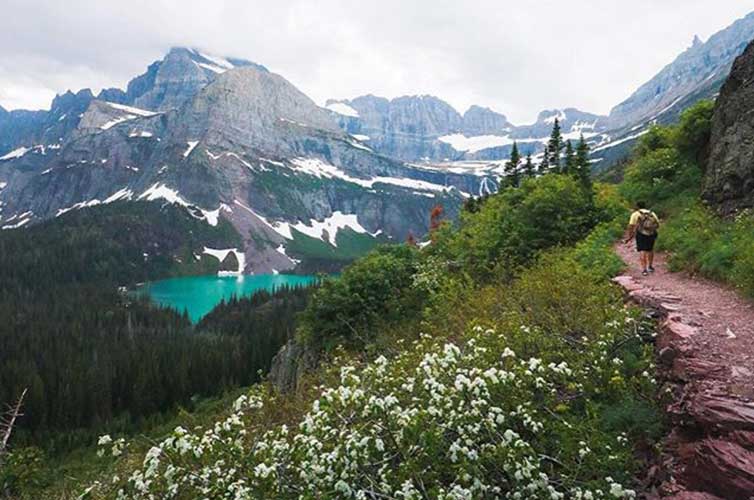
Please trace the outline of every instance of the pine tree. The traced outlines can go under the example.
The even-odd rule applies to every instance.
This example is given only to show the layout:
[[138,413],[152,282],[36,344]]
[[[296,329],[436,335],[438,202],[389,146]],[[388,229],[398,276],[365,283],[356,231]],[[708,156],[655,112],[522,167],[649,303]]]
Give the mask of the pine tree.
[[541,161],[539,165],[539,175],[544,175],[549,173],[550,165],[549,159],[550,157],[548,146],[546,145],[543,152],[543,156]]
[[570,140],[566,140],[565,155],[561,171],[563,174],[567,174],[574,173],[576,169],[576,158],[572,144]]
[[549,161],[549,165],[552,170],[556,172],[560,171],[561,165],[561,154],[564,147],[559,120],[556,116],[554,123],[549,142],[548,141]]
[[575,164],[576,175],[584,187],[591,188],[592,184],[591,177],[591,167],[589,159],[589,147],[584,138],[583,134],[582,134],[576,149]]
[[535,176],[535,170],[534,166],[532,162],[531,153],[527,153],[526,160],[524,164],[523,171],[525,178],[531,178]]
[[520,180],[519,165],[521,160],[521,156],[518,149],[517,143],[514,141],[509,160],[506,164],[504,169],[506,175],[503,184],[507,186],[518,187]]

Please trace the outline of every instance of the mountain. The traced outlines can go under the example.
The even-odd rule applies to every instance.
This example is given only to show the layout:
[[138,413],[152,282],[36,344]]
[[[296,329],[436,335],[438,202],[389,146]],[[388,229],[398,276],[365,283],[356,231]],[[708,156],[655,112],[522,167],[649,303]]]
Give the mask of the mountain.
[[543,111],[533,125],[515,126],[502,114],[487,108],[473,105],[462,115],[448,103],[435,96],[405,96],[390,100],[372,95],[368,95],[349,100],[328,100],[326,106],[337,120],[341,128],[382,154],[406,161],[443,162],[452,161],[490,161],[506,159],[509,155],[514,139],[522,144],[524,152],[536,153],[542,150],[551,132],[555,117],[559,118],[564,133],[569,138],[577,140],[581,133],[593,140],[599,140],[598,135],[606,129],[604,117],[572,109]]
[[556,115],[566,138],[576,140],[582,132],[591,144],[595,170],[603,170],[628,155],[635,141],[654,123],[665,124],[674,123],[682,111],[701,99],[715,97],[726,78],[733,62],[754,36],[754,12],[712,36],[704,43],[696,36],[690,47],[624,101],[613,108],[609,116],[600,116],[571,108],[542,111],[534,124],[518,126],[510,123],[503,114],[475,105],[462,115],[445,102],[435,96],[406,96],[391,100],[370,95],[348,100],[328,100],[326,106],[335,116],[343,130],[360,138],[380,153],[406,161],[443,162],[499,162],[508,158],[514,140],[518,141],[524,152],[539,153],[549,137]]
[[[466,195],[494,188],[493,172],[468,172],[413,166],[378,154],[358,139],[342,131],[330,111],[321,108],[281,76],[248,61],[211,56],[192,49],[172,49],[163,60],[150,65],[147,72],[131,81],[125,91],[106,89],[95,98],[88,90],[56,97],[50,111],[0,118],[17,132],[0,153],[0,228],[15,229],[74,210],[129,200],[159,201],[182,205],[196,217],[214,226],[220,218],[230,221],[243,239],[243,249],[233,248],[241,272],[261,273],[314,267],[321,262],[345,262],[380,241],[424,234],[428,230],[429,212],[439,203],[452,218]],[[426,121],[446,119],[441,108],[425,107]],[[418,110],[408,107],[402,111],[404,118]]]
[[710,37],[705,43],[695,36],[690,47],[624,101],[613,108],[607,120],[609,130],[601,144],[592,151],[597,170],[603,170],[627,156],[636,140],[648,130],[649,126],[655,123],[663,125],[675,123],[683,111],[701,99],[712,99],[716,98],[729,73],[734,60],[740,55],[754,36],[754,13],[751,13]]
[[736,57],[740,55],[754,35],[754,13],[752,13],[710,37],[708,41],[703,43],[698,37],[694,38],[690,47],[624,101],[613,108],[609,116],[610,128],[616,129],[654,119],[676,105],[685,97],[696,94],[714,95],[725,80]]

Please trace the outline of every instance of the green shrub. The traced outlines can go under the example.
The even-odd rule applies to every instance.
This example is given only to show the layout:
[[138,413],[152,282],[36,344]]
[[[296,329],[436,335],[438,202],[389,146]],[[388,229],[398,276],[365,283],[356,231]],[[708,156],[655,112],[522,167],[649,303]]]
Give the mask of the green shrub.
[[571,250],[562,249],[542,255],[535,265],[526,271],[510,288],[506,294],[510,310],[520,313],[522,322],[553,335],[565,335],[580,342],[586,337],[591,341],[595,340],[613,314],[615,309],[622,306],[621,297],[611,286],[604,276],[597,276],[580,265],[574,257]]
[[[455,263],[462,271],[467,273],[474,279],[483,282],[502,276],[512,277],[520,267],[529,263],[539,251],[562,245],[570,245],[585,237],[598,221],[609,216],[601,213],[595,204],[593,191],[586,190],[572,176],[558,175],[547,175],[539,178],[525,180],[519,188],[507,188],[499,194],[488,198],[474,213],[463,212],[458,229],[445,228],[436,234],[435,244],[428,251]],[[612,207],[605,198],[605,208]]]
[[711,131],[711,124],[714,108],[714,100],[702,100],[682,113],[678,125],[674,129],[673,144],[685,160],[694,162],[703,169],[706,162]]
[[701,171],[695,164],[684,160],[675,148],[662,148],[650,152],[638,158],[627,168],[623,183],[620,188],[622,194],[630,201],[642,200],[654,206],[676,197],[681,193],[687,191],[698,192],[701,181]]
[[724,219],[697,201],[679,211],[662,229],[661,236],[658,240],[658,249],[669,251],[670,257],[669,262],[672,270],[683,270],[701,274],[712,279],[729,282],[746,294],[754,296],[754,218],[750,212],[742,212],[733,220]]
[[419,312],[426,294],[420,288],[412,286],[419,258],[419,251],[407,244],[380,247],[344,270],[340,277],[325,280],[312,297],[300,320],[300,333],[305,341],[326,348],[343,342],[362,347],[372,340],[378,327],[404,319]]
[[595,276],[605,279],[616,275],[625,267],[622,260],[613,250],[613,244],[622,236],[624,229],[624,220],[627,220],[627,212],[624,211],[624,217],[617,217],[610,221],[601,223],[583,240],[576,245],[572,253],[573,257],[583,268],[588,270]]
[[670,127],[652,126],[649,130],[639,141],[633,153],[633,158],[626,170],[623,182],[620,187],[621,193],[631,202],[643,200],[655,206],[672,208],[680,199],[690,196],[697,198],[700,188],[703,168],[706,161],[709,139],[711,131],[711,121],[714,105],[712,101],[701,101],[682,114],[678,125]]

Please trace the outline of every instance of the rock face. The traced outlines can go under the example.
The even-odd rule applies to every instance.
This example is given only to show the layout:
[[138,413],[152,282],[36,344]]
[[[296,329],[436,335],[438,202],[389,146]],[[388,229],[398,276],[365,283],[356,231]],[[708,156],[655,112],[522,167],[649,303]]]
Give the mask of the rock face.
[[319,355],[317,351],[307,347],[293,338],[276,354],[272,361],[269,376],[270,382],[275,386],[277,390],[284,393],[294,391],[299,385],[302,377],[308,372],[317,367],[319,360]]
[[492,161],[508,159],[515,139],[524,153],[536,153],[542,150],[550,135],[555,117],[560,120],[563,133],[570,139],[578,140],[581,133],[594,142],[602,140],[601,134],[605,129],[605,117],[572,109],[543,111],[534,124],[521,126],[512,125],[504,115],[490,109],[473,105],[462,115],[447,103],[434,96],[404,96],[392,100],[368,95],[345,101],[329,100],[326,106],[331,111],[343,130],[357,137],[381,154],[406,161],[442,162],[455,161]]
[[709,338],[715,334],[701,326],[694,309],[677,297],[670,296],[628,276],[619,276],[613,280],[623,288],[631,300],[651,310],[663,319],[657,340],[659,376],[672,400],[665,410],[673,425],[673,431],[664,442],[665,481],[658,485],[660,496],[681,500],[686,499],[749,498],[754,490],[754,403],[745,395],[737,394],[735,388],[742,374],[735,371],[745,370],[749,382],[751,373],[744,367],[732,367],[717,355],[709,356]]
[[504,115],[487,108],[475,105],[473,105],[463,114],[462,129],[465,136],[476,136],[492,134],[497,134],[511,130],[513,126]]
[[[193,215],[215,225],[219,217],[229,220],[243,237],[245,259],[238,259],[246,272],[261,273],[294,269],[301,260],[353,255],[354,248],[364,248],[387,239],[402,241],[409,233],[424,234],[428,227],[428,215],[436,204],[442,204],[450,218],[457,214],[465,193],[476,193],[495,183],[487,171],[468,173],[411,165],[382,156],[341,129],[332,113],[318,106],[281,76],[252,63],[207,55],[191,49],[175,49],[130,83],[127,90],[108,89],[95,99],[88,90],[57,97],[50,112],[29,115],[27,128],[13,126],[19,136],[0,156],[0,228],[13,229],[80,208],[123,200],[143,200],[175,203],[187,207]],[[400,104],[396,113],[404,123],[412,112],[422,112],[428,128],[447,119],[447,109],[430,102],[416,109],[411,103]],[[0,113],[0,128],[11,119],[12,113]]]
[[754,44],[750,44],[742,55],[736,59],[729,77],[723,86],[717,101],[713,117],[709,159],[705,175],[703,197],[726,215],[740,209],[754,207],[754,145],[751,141],[754,131],[754,121],[752,115],[754,108]]

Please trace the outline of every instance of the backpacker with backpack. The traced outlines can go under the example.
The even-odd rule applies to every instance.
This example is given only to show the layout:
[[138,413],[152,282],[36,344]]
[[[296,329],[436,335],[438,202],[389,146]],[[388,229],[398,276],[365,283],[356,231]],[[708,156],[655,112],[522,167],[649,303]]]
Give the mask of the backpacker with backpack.
[[654,213],[649,210],[641,210],[638,223],[638,231],[646,235],[652,235],[656,234],[658,229],[660,225],[659,221],[657,217]]

